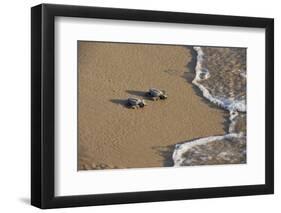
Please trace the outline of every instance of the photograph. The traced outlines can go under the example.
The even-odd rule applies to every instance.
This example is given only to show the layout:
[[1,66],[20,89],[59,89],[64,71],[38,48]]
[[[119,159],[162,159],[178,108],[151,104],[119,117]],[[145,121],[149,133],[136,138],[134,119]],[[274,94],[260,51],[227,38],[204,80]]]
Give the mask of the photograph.
[[[208,4],[205,11],[171,10],[157,10],[123,7],[100,7],[96,5],[69,5],[44,3],[31,7],[31,80],[31,119],[30,204],[42,209],[186,200],[273,194],[274,188],[274,18],[265,17],[248,9],[246,13],[228,14],[212,12],[212,4]],[[247,202],[250,211],[255,202]],[[245,197],[240,200],[245,203]]]
[[77,171],[162,167],[172,167],[210,165],[247,164],[247,127],[246,123],[247,109],[246,101],[247,79],[247,47],[237,47],[170,44],[134,43],[77,40],[77,69],[78,89],[77,114],[78,118],[77,159]]

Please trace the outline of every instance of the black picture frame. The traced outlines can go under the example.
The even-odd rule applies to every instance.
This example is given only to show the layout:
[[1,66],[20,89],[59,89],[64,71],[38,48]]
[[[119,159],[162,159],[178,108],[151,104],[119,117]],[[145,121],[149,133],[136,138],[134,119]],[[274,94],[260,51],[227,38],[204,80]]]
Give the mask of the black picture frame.
[[[274,20],[269,18],[264,18],[233,16],[214,15],[156,11],[123,9],[119,9],[96,7],[74,6],[46,4],[42,4],[31,8],[31,204],[42,209],[51,208],[69,207],[114,204],[164,201],[175,200],[237,196],[268,194],[274,193]],[[93,18],[138,21],[172,23],[248,27],[253,28],[264,28],[266,33],[265,64],[266,102],[265,168],[265,184],[259,185],[233,186],[206,188],[153,191],[122,193],[103,194],[63,196],[56,197],[54,194],[55,184],[54,180],[55,176],[54,164],[55,134],[55,115],[54,54],[54,18],[59,16],[68,17]]]

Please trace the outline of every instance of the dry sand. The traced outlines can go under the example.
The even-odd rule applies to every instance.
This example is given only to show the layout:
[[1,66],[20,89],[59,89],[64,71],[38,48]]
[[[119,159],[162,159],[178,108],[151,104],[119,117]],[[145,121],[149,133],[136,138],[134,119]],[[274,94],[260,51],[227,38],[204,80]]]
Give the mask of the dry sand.
[[[78,117],[79,121],[78,156],[78,169],[132,168],[173,166],[171,156],[174,145],[192,139],[214,135],[221,135],[225,133],[225,117],[228,117],[228,113],[207,102],[191,83],[194,76],[195,57],[192,53],[192,49],[185,46],[106,43],[98,42],[79,42],[78,70],[79,74],[79,106]],[[144,93],[151,87],[167,90],[169,96],[167,100],[154,102],[147,99],[148,106],[142,109],[130,109],[125,106],[126,99],[132,96],[145,98]]]

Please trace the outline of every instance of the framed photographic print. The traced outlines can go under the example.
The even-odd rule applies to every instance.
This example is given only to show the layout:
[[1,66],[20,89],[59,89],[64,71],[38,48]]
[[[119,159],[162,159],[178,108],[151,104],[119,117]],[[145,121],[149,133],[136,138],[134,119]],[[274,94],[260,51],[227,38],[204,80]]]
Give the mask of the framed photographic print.
[[274,42],[274,20],[269,18],[260,18],[154,11],[43,4],[31,8],[31,37],[32,41],[31,86],[32,93],[31,186],[31,204],[41,208],[52,208],[190,199],[267,194],[272,194],[274,190]]

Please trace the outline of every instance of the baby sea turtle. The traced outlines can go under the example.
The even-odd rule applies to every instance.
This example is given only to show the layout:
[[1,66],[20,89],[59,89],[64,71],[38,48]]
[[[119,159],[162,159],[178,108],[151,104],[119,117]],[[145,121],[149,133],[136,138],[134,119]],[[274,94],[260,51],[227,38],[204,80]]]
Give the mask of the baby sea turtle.
[[165,91],[163,90],[156,89],[154,88],[150,88],[147,94],[155,101],[156,100],[163,99],[167,99],[168,96],[167,95]]
[[128,98],[128,105],[129,107],[134,109],[141,108],[142,108],[146,105],[147,105],[144,100],[136,98]]

